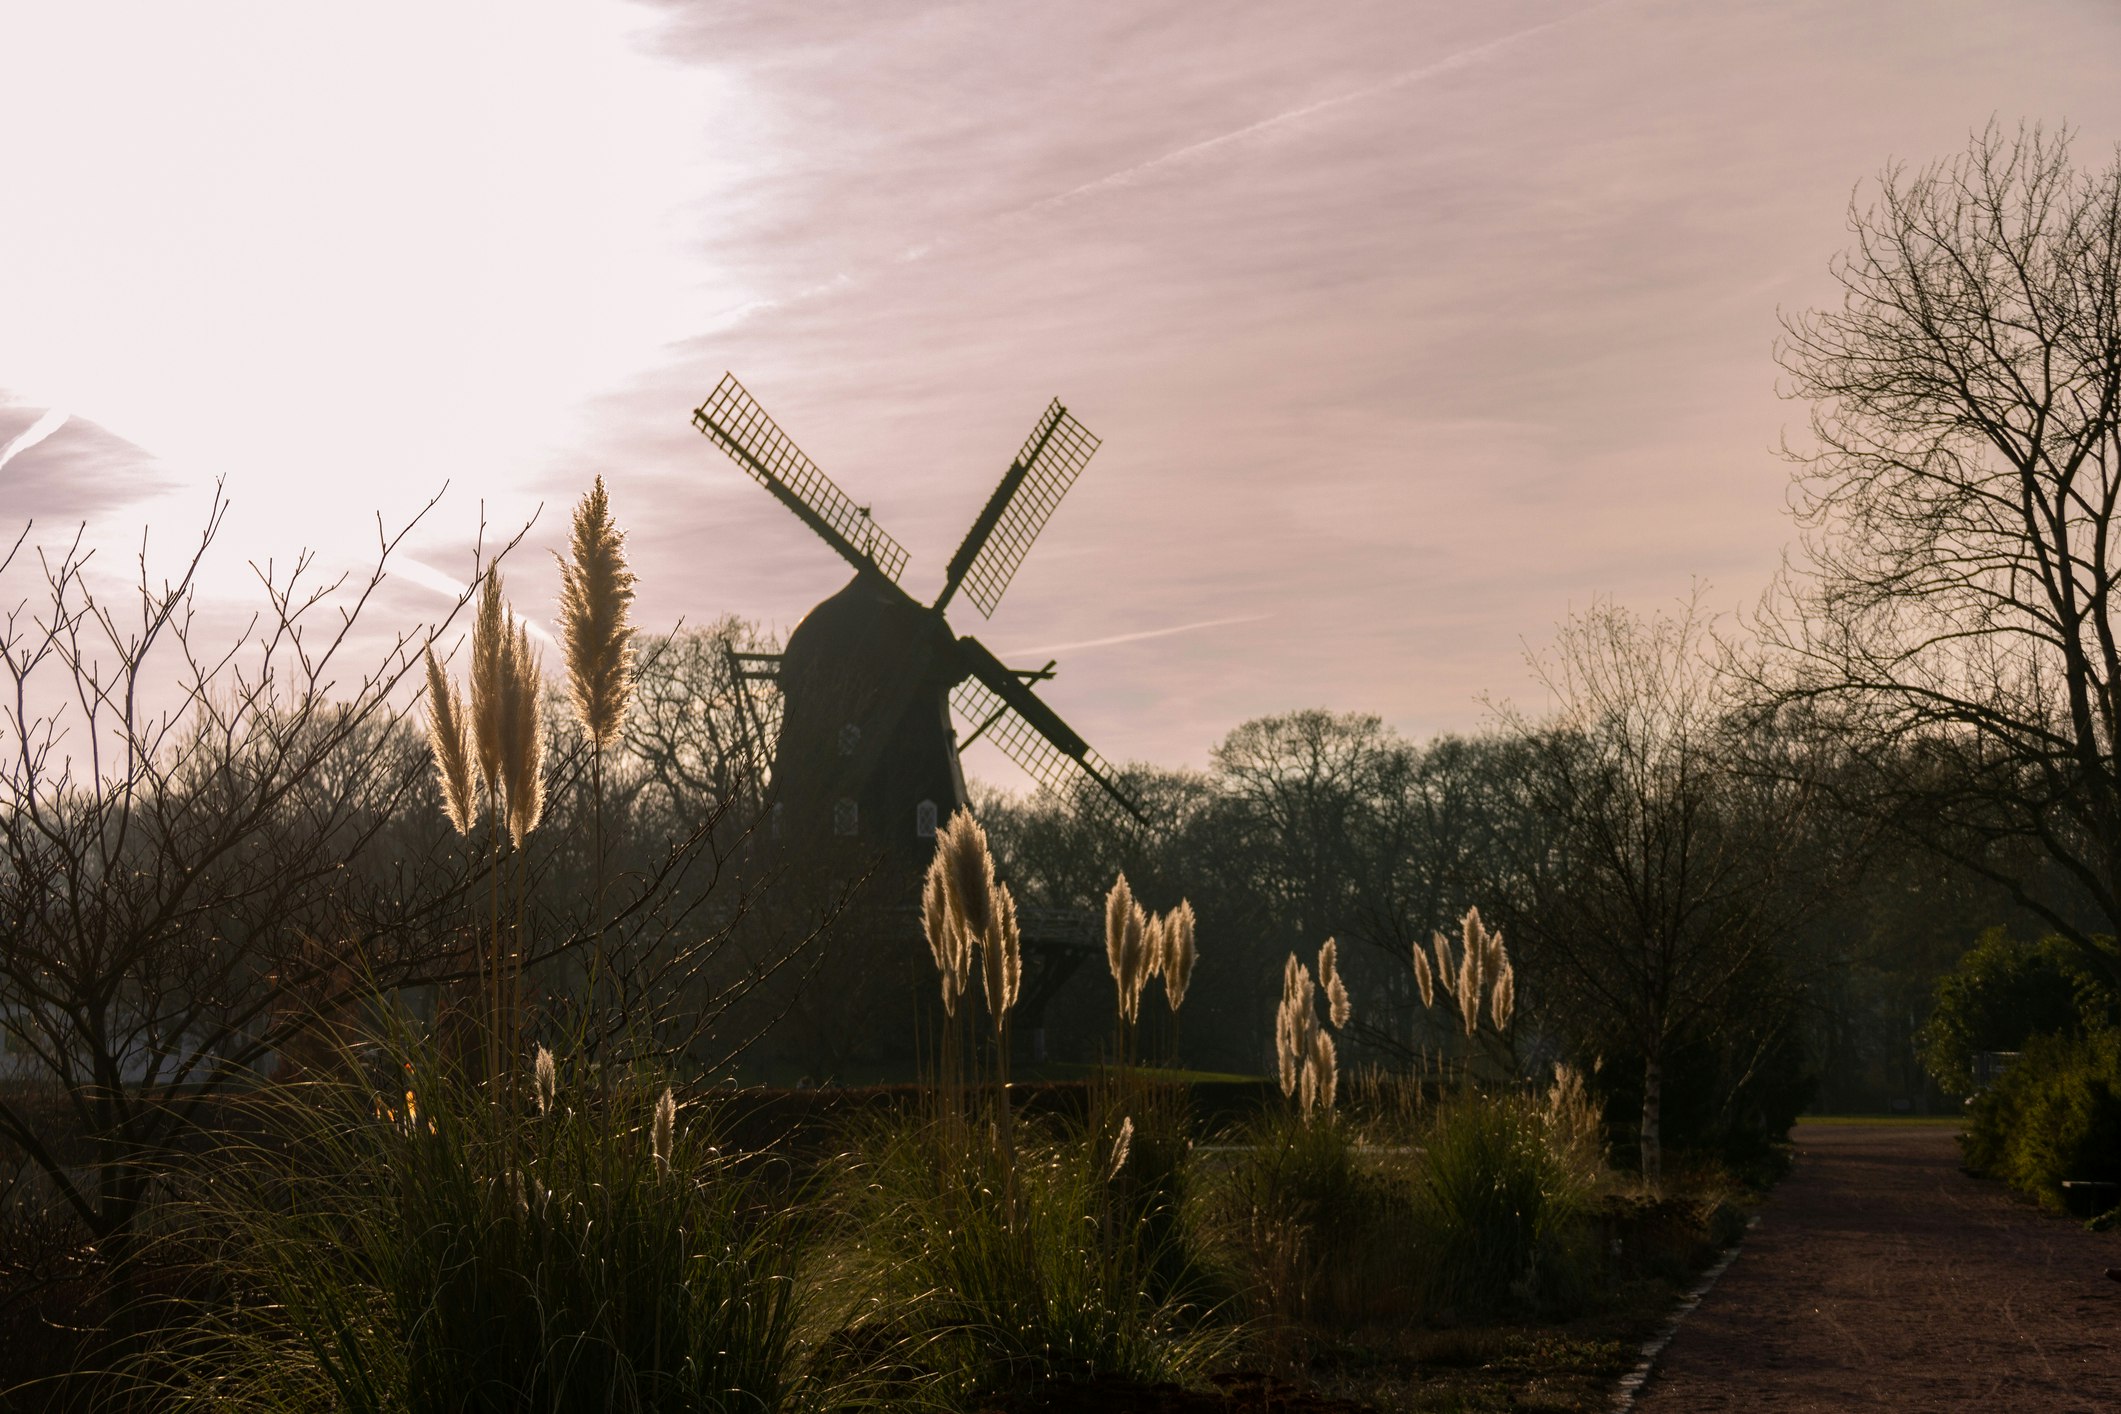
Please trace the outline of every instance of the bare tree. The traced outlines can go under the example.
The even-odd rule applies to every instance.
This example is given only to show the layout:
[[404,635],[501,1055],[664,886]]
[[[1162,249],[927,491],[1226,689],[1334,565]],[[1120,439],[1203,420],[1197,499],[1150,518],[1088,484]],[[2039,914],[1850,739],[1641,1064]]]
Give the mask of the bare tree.
[[1884,815],[1958,864],[1992,880],[2078,946],[2099,974],[2121,985],[2121,775],[2114,752],[2121,725],[2121,629],[2115,603],[2121,530],[2121,155],[2097,173],[2071,166],[2069,133],[1989,128],[1961,155],[1914,172],[1888,167],[1869,206],[1851,206],[1852,247],[1834,263],[1841,303],[1788,318],[1779,352],[1792,395],[1812,401],[1810,444],[1792,451],[1804,552],[1763,607],[1756,629],[1768,651],[1755,683],[1771,706],[1808,715],[1837,733],[1867,767],[1860,784]]
[[1643,1065],[1642,1169],[1652,1183],[1660,1178],[1665,1067],[1677,1042],[1726,1028],[1742,1009],[1765,1007],[1763,964],[1788,943],[1828,882],[1807,842],[1814,791],[1794,757],[1760,771],[1761,745],[1733,740],[1736,718],[1710,655],[1706,620],[1692,601],[1678,614],[1644,618],[1603,600],[1562,624],[1550,653],[1533,658],[1534,671],[1557,700],[1557,715],[1539,724],[1508,708],[1498,714],[1526,745],[1523,791],[1531,814],[1544,827],[1526,837],[1513,933],[1544,991],[1560,992],[1581,1020],[1631,1047]]
[[[297,1023],[290,995],[321,1001],[350,970],[389,985],[431,971],[448,911],[468,880],[442,856],[401,854],[378,872],[349,869],[380,845],[403,804],[426,788],[429,767],[392,696],[413,668],[424,634],[398,634],[376,669],[357,676],[346,664],[358,621],[382,584],[389,555],[426,510],[393,535],[379,530],[378,556],[367,574],[320,581],[306,555],[284,569],[255,567],[266,605],[230,641],[201,628],[192,588],[228,504],[216,493],[204,531],[173,581],[152,578],[143,547],[135,589],[110,598],[91,585],[92,558],[79,541],[29,566],[26,525],[0,573],[21,562],[41,583],[0,622],[0,674],[8,693],[0,787],[0,988],[17,1076],[42,1082],[0,1091],[0,1136],[26,1154],[121,1268],[160,1151],[219,1092],[256,1072]],[[87,1153],[69,1153],[35,1100],[55,1090]]]

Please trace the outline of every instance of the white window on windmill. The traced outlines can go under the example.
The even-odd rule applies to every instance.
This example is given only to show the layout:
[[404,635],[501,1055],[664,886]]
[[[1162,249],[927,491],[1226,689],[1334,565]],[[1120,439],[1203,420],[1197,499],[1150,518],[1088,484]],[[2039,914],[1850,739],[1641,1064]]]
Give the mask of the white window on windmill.
[[861,733],[859,725],[851,722],[843,725],[838,732],[838,745],[840,756],[853,756],[858,749]]
[[835,802],[833,811],[834,833],[840,836],[853,836],[857,834],[859,826],[858,803],[853,798],[842,797]]
[[916,836],[922,839],[931,839],[937,834],[937,804],[931,800],[923,800],[917,803],[915,824]]

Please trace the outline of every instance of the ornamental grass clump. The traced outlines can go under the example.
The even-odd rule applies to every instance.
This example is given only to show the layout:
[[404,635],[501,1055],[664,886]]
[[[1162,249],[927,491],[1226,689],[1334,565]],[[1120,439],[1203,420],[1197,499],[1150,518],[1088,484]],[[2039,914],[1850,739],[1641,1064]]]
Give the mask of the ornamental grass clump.
[[[1115,1197],[1142,1159],[1139,1129],[1108,1133],[1075,1125],[1027,1125],[1008,1171],[994,1146],[958,1146],[940,1125],[901,1122],[866,1137],[852,1171],[849,1200],[861,1238],[852,1276],[872,1314],[850,1343],[877,1352],[899,1385],[882,1400],[886,1407],[985,1407],[997,1397],[1035,1400],[1039,1385],[1107,1378],[1157,1382],[1195,1379],[1231,1346],[1232,1336],[1200,1299],[1203,1282],[1151,1227],[1142,1225]],[[1162,1273],[1175,1268],[1185,1275],[1175,1283]],[[1006,1185],[1014,1201],[999,1201]]]
[[332,1410],[358,1414],[514,1414],[518,1411],[795,1410],[815,1402],[798,1330],[804,1307],[796,1277],[800,1232],[788,1209],[760,1179],[748,1177],[661,1083],[620,1076],[589,1089],[569,1086],[559,1062],[537,1064],[536,1105],[514,1110],[448,1073],[430,1047],[395,1044],[386,1094],[355,1078],[315,1083],[275,1097],[267,1136],[217,1155],[216,1181],[195,1213],[202,1239],[214,1241],[234,1299],[202,1308],[188,1332],[157,1353],[162,1397],[174,1407],[233,1411]]
[[1511,1305],[1560,1314],[1578,1307],[1588,1294],[1596,1263],[1589,1218],[1604,1176],[1602,1118],[1576,1075],[1562,1066],[1545,1098],[1468,1091],[1445,1100],[1430,1116],[1414,1191],[1414,1210],[1432,1302],[1465,1315],[1484,1315]]

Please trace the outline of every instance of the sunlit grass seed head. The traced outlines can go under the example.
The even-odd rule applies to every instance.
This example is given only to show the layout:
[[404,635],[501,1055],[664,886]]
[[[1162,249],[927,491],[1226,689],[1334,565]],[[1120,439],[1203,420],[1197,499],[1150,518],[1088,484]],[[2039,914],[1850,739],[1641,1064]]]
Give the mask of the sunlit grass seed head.
[[547,1115],[554,1109],[557,1097],[557,1074],[555,1058],[549,1049],[541,1043],[536,1049],[534,1061],[534,1098],[540,1115]]
[[938,971],[941,997],[946,1016],[954,1017],[957,999],[963,989],[959,966],[959,927],[952,913],[945,876],[946,864],[939,851],[931,863],[924,882],[922,904],[922,925]]
[[477,799],[468,721],[461,696],[442,670],[430,642],[425,653],[429,703],[428,726],[429,745],[436,767],[445,813],[453,828],[460,834],[468,834],[476,823]]
[[503,721],[511,691],[507,658],[510,650],[508,613],[502,596],[502,580],[498,570],[490,567],[483,576],[472,641],[471,696],[473,734],[479,771],[491,799],[499,803],[504,767]]
[[1177,908],[1165,918],[1163,938],[1163,974],[1169,1007],[1175,1014],[1182,1005],[1189,986],[1196,958],[1196,923],[1194,910],[1188,901],[1181,900]]
[[1506,1031],[1514,1014],[1515,998],[1515,980],[1514,967],[1505,955],[1502,960],[1492,988],[1490,1008],[1494,1026],[1498,1032]]
[[1427,952],[1417,940],[1412,949],[1412,954],[1415,978],[1422,1005],[1426,1009],[1433,1007],[1435,1000],[1435,975]]
[[1318,962],[1319,985],[1326,995],[1330,1022],[1336,1029],[1345,1028],[1351,1016],[1351,1002],[1337,965],[1337,942],[1329,937],[1321,947]]
[[541,820],[544,803],[542,768],[543,744],[540,722],[541,663],[530,646],[527,627],[518,621],[510,638],[505,660],[508,671],[508,703],[503,715],[504,774],[507,784],[507,822],[513,841],[519,848]]
[[667,1085],[655,1104],[651,1125],[651,1157],[657,1174],[667,1177],[670,1173],[674,1149],[674,1130],[676,1107],[673,1091]]
[[1123,1119],[1114,1140],[1105,1176],[1108,1183],[1115,1180],[1123,1168],[1129,1156],[1134,1129],[1132,1118],[1128,1116]]
[[1134,908],[1132,893],[1123,871],[1107,895],[1105,937],[1109,972],[1124,996],[1124,961],[1127,928]]
[[1282,1091],[1285,1097],[1294,1096],[1302,1086],[1313,1043],[1312,1038],[1318,1027],[1314,1003],[1315,988],[1309,970],[1293,951],[1285,961],[1283,994],[1277,1014],[1277,1053]]
[[972,939],[985,938],[991,925],[995,882],[993,863],[986,834],[968,808],[957,810],[937,836],[938,856],[944,861],[947,892],[955,914]]
[[593,746],[601,750],[618,737],[633,688],[633,652],[629,613],[635,581],[624,556],[624,536],[612,521],[605,487],[600,475],[574,511],[570,558],[560,561],[562,580],[559,618],[573,708]]
[[1459,965],[1450,942],[1441,931],[1433,933],[1432,942],[1436,963],[1435,973],[1436,981],[1447,995],[1454,993],[1459,972]]
[[1017,999],[1021,978],[1021,943],[1013,897],[1005,885],[996,884],[991,926],[983,944],[982,977],[988,1008],[998,1027]]
[[1311,1103],[1306,1106],[1307,1112],[1312,1109],[1330,1111],[1335,1105],[1337,1094],[1337,1048],[1332,1037],[1323,1027],[1313,1029],[1306,1069],[1307,1090]]

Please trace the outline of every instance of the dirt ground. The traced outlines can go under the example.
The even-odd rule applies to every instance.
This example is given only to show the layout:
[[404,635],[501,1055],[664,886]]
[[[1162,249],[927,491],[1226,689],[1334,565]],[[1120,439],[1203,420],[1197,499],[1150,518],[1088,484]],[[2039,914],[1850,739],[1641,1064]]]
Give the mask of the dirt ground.
[[1954,1130],[1938,1127],[1811,1124],[1796,1129],[1797,1165],[1771,1195],[1735,1262],[1678,1331],[1636,1409],[1642,1414],[1701,1414],[1705,1411],[2103,1411],[2121,1410],[2121,1284],[2104,1273],[2121,1265],[2121,1232],[2098,1234],[2014,1200],[1998,1185],[1963,1175]]

